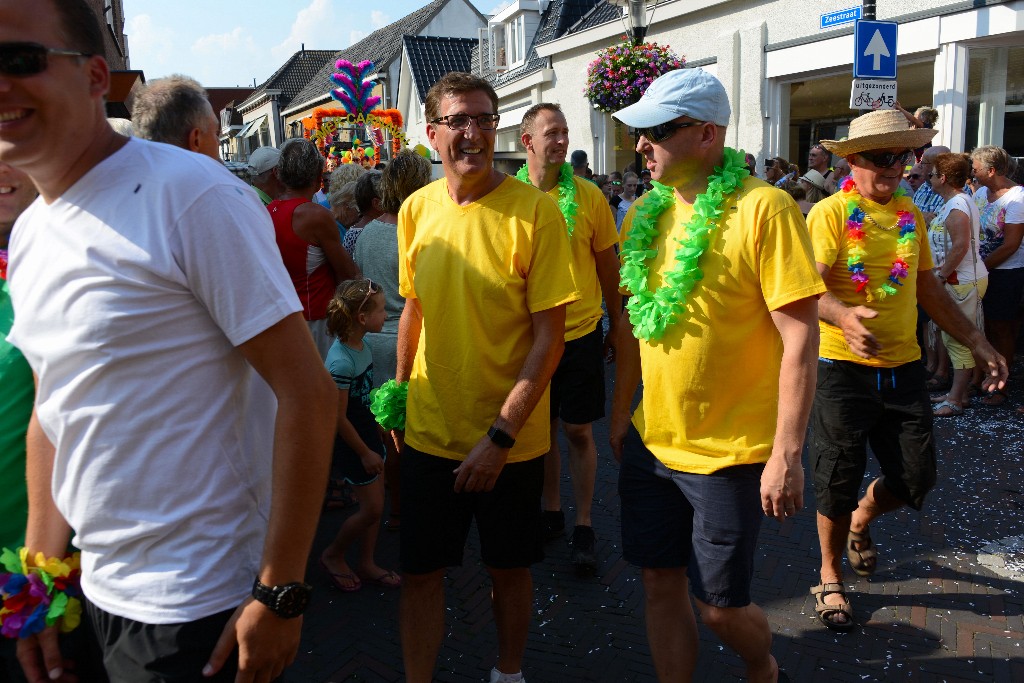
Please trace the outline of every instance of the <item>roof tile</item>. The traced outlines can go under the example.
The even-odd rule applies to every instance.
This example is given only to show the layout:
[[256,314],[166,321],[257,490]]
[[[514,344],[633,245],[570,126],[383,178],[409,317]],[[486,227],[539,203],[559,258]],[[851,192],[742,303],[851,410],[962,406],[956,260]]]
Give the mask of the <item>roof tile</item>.
[[404,40],[405,51],[409,60],[412,74],[421,102],[425,101],[428,90],[445,74],[454,71],[467,72],[471,70],[472,58],[478,43],[477,39],[405,35]]

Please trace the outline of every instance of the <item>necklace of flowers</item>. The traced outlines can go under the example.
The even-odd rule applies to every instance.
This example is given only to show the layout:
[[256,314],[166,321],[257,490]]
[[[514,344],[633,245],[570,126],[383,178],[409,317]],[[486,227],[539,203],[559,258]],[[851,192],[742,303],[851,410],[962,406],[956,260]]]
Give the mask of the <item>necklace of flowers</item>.
[[[575,228],[578,205],[574,198],[576,190],[573,178],[572,165],[564,162],[559,172],[558,189],[558,202],[559,208],[565,220],[570,238],[572,237]],[[517,179],[532,186],[529,176],[528,167],[524,164],[515,175]]]
[[686,298],[703,276],[698,261],[707,248],[726,199],[738,189],[749,172],[745,164],[744,152],[725,147],[722,167],[716,167],[709,177],[707,191],[697,195],[693,203],[693,215],[685,225],[674,258],[677,265],[664,275],[662,286],[654,293],[648,287],[649,267],[646,263],[657,255],[657,249],[652,249],[651,244],[658,235],[657,221],[659,216],[676,201],[673,189],[657,182],[637,203],[630,230],[622,248],[621,283],[632,295],[626,307],[635,337],[650,341],[659,340],[679,316],[687,314]]
[[886,281],[873,290],[869,285],[869,278],[865,270],[864,261],[865,253],[863,222],[865,217],[881,229],[885,230],[861,208],[861,196],[852,177],[846,177],[841,186],[841,191],[846,199],[847,235],[851,243],[848,252],[847,264],[851,280],[854,284],[857,292],[863,292],[868,303],[898,294],[909,271],[908,259],[913,258],[916,239],[916,224],[914,215],[902,189],[898,189],[895,195],[897,203],[897,221],[893,228],[899,228],[895,258]]

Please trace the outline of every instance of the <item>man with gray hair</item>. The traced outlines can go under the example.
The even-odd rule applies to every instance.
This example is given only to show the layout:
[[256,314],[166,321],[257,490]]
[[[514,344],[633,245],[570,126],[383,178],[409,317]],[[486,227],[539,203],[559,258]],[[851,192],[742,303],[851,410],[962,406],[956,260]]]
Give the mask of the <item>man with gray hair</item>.
[[173,75],[152,82],[145,87],[137,97],[132,107],[132,118],[137,136],[152,141],[165,143],[203,154],[219,161],[219,122],[204,88],[194,79],[181,75]]
[[278,197],[285,189],[277,175],[276,169],[280,160],[281,152],[274,147],[265,146],[257,149],[251,154],[248,162],[247,169],[250,175],[250,181],[264,205],[268,205]]

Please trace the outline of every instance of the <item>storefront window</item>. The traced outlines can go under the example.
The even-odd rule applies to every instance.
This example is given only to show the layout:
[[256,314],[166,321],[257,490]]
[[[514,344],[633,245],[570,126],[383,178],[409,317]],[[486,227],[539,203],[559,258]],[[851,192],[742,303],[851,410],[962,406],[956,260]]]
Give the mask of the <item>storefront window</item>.
[[996,145],[1004,148],[1013,156],[1024,156],[1024,47],[981,47],[969,49],[968,97],[966,127],[966,149],[970,150],[983,145]]

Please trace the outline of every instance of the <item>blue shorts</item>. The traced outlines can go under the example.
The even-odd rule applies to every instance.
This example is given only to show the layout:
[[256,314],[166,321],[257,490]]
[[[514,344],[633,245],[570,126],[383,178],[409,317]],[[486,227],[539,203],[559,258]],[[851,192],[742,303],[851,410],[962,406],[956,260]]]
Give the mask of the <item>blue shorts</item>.
[[764,464],[731,466],[710,474],[692,474],[668,469],[644,446],[638,433],[632,426],[624,442],[619,484],[624,559],[643,568],[686,568],[693,595],[703,603],[719,607],[742,607],[751,603],[750,592],[758,536],[763,513],[760,502],[760,479]]

